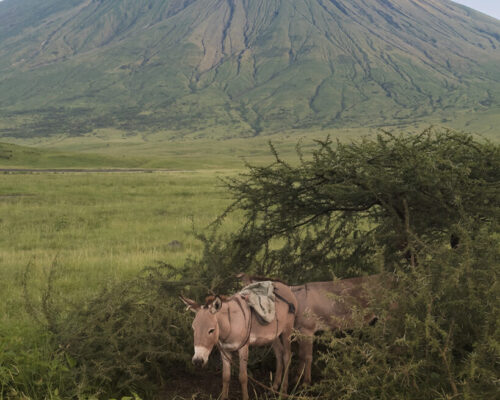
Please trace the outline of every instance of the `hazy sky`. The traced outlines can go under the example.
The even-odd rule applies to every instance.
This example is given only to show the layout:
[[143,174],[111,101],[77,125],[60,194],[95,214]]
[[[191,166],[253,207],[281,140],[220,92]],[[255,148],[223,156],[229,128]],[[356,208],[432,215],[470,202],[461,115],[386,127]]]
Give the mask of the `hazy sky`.
[[459,3],[482,12],[486,14],[490,15],[500,20],[500,0],[452,0]]
[[500,0],[452,0],[454,1],[492,16],[500,20]]

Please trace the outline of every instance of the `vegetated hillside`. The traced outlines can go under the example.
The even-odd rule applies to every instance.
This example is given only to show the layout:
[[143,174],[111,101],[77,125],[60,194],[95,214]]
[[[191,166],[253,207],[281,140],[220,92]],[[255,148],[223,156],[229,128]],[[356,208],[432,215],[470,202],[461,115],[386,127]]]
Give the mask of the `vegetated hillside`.
[[491,110],[500,106],[500,21],[446,0],[6,0],[0,3],[0,135],[20,137],[45,136],[55,133],[82,134],[97,128],[113,127],[126,131],[224,131],[246,136],[267,132],[299,128],[402,124],[434,118],[447,122],[459,112]]

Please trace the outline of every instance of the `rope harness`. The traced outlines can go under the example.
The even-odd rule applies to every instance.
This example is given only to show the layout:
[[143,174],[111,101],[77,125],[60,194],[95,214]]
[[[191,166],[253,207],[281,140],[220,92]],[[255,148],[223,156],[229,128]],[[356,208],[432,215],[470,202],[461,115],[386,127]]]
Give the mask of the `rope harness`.
[[296,313],[296,309],[294,304],[290,302],[278,293],[277,292],[278,288],[275,288],[274,291],[275,296],[279,299],[281,300],[288,305],[289,309],[289,313],[294,314]]

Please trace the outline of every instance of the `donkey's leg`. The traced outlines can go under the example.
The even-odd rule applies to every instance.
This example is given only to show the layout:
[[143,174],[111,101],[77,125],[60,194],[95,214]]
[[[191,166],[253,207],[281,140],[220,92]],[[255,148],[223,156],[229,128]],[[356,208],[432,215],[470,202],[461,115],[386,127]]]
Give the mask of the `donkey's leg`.
[[299,347],[299,351],[300,365],[298,379],[300,379],[300,374],[303,374],[303,381],[304,385],[309,385],[311,382],[311,374],[313,351],[313,335],[305,334],[300,338]]
[[290,324],[282,333],[280,337],[283,345],[283,355],[284,373],[282,382],[281,387],[282,393],[286,393],[288,389],[288,381],[289,369],[292,355],[291,350],[291,337],[293,330],[293,319]]
[[272,343],[272,346],[275,354],[276,360],[276,370],[273,384],[273,388],[274,390],[278,390],[280,386],[282,377],[283,369],[283,346],[278,336]]
[[298,384],[303,376],[305,370],[306,358],[304,354],[305,348],[304,350],[305,342],[306,338],[301,336],[298,339],[298,346],[299,362],[298,366],[297,375],[295,379],[296,383]]
[[239,357],[239,380],[241,385],[242,393],[242,400],[248,400],[249,396],[248,395],[248,383],[247,366],[248,360],[249,346],[247,345],[243,347],[238,351]]
[[222,389],[221,400],[225,400],[228,399],[229,387],[230,380],[231,374],[231,362],[232,358],[231,353],[224,351],[225,352],[221,352],[221,355],[223,367],[223,385]]

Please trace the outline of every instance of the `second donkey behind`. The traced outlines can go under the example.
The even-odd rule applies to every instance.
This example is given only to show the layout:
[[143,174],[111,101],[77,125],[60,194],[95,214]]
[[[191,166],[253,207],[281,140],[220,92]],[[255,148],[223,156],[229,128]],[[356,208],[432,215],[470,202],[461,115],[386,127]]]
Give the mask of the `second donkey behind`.
[[[290,287],[297,300],[297,310],[294,327],[299,333],[299,364],[298,377],[302,375],[304,384],[311,384],[311,370],[313,355],[313,337],[316,332],[325,330],[334,331],[343,331],[355,328],[358,323],[371,324],[377,320],[377,316],[367,310],[372,299],[379,297],[383,280],[381,274],[369,276],[322,282],[313,282]],[[269,278],[265,278],[241,274],[237,275],[245,284]]]

